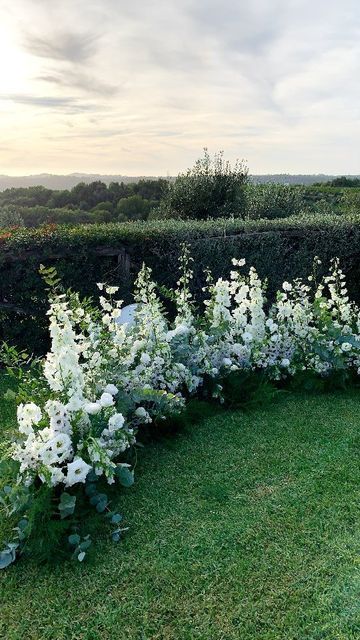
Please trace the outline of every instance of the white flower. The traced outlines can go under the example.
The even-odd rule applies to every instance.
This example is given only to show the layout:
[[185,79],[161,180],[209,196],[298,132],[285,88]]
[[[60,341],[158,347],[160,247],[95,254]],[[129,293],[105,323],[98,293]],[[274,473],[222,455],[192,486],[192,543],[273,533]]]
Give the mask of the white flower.
[[117,413],[110,417],[110,418],[108,422],[108,428],[110,433],[114,432],[122,428],[124,424],[125,420],[124,416],[119,413]]
[[109,407],[114,405],[114,400],[112,395],[111,394],[111,393],[104,392],[101,396],[100,399],[100,403],[102,407]]
[[289,282],[285,281],[285,283],[284,281],[282,287],[284,291],[290,291],[292,290],[292,286]]
[[57,435],[54,439],[49,442],[48,445],[54,452],[59,457],[63,457],[63,456],[67,457],[71,454],[72,448],[70,436],[65,433]]
[[232,260],[232,264],[235,266],[237,266],[241,267],[245,265],[246,261],[243,257],[243,259],[237,259],[233,258]]
[[97,286],[100,291],[102,291],[104,288],[104,284],[102,283],[97,283]]
[[17,418],[19,425],[19,430],[21,433],[28,434],[32,431],[32,426],[33,424],[37,425],[40,421],[42,417],[42,413],[40,408],[35,403],[31,402],[26,404],[20,404],[17,409]]
[[148,365],[151,361],[151,359],[148,353],[143,353],[140,358],[140,362],[145,365]]
[[148,415],[148,413],[145,408],[140,406],[136,409],[135,414],[137,417],[144,418]]
[[56,466],[53,467],[51,466],[47,468],[51,473],[50,483],[53,487],[54,486],[63,482],[64,482],[65,478],[63,471],[60,468]]
[[225,366],[229,366],[229,368],[232,364],[232,360],[229,358],[223,358],[223,365]]
[[349,343],[347,342],[343,342],[341,346],[342,351],[345,352],[350,351],[352,349],[352,345]]
[[117,395],[119,391],[117,387],[116,386],[112,384],[109,384],[105,387],[104,392],[105,393],[110,394],[113,396]]
[[119,289],[119,287],[117,286],[106,286],[105,289],[107,294],[112,295],[116,293]]
[[283,358],[281,362],[281,366],[284,367],[289,367],[290,363],[290,360],[287,358]]
[[78,457],[73,460],[72,462],[67,464],[67,475],[64,483],[68,486],[72,486],[79,482],[84,483],[89,472],[91,468],[91,466],[85,462],[82,458]]
[[99,403],[95,402],[86,402],[88,403],[84,404],[84,410],[87,414],[94,415],[95,415],[100,412],[102,407],[101,406]]

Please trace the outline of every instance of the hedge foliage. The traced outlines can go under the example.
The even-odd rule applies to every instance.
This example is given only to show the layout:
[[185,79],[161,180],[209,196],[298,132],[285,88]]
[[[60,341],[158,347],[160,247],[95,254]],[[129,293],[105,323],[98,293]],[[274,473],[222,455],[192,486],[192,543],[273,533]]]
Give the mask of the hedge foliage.
[[112,224],[86,225],[76,227],[60,226],[49,226],[37,229],[19,229],[0,234],[0,338],[37,352],[47,349],[47,330],[45,286],[38,273],[40,264],[55,266],[66,287],[72,287],[85,297],[96,293],[96,282],[103,281],[119,285],[125,304],[130,302],[133,281],[143,261],[152,267],[155,279],[166,287],[173,285],[178,278],[177,265],[181,242],[189,242],[194,260],[196,294],[200,298],[204,279],[204,269],[210,268],[216,278],[229,273],[232,257],[245,257],[248,264],[256,267],[261,278],[268,278],[272,288],[268,293],[270,299],[284,279],[307,276],[311,270],[314,256],[318,255],[323,261],[326,269],[331,258],[337,255],[346,274],[351,297],[360,302],[360,215],[346,216],[316,215],[283,219],[247,221],[222,219],[207,221],[178,221],[174,220]]

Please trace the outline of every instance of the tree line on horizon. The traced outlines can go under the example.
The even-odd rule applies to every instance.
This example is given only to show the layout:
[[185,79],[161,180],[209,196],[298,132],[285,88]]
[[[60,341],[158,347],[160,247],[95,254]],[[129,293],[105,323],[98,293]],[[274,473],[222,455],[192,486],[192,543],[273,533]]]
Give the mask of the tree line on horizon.
[[254,218],[288,217],[312,208],[327,213],[334,212],[347,207],[359,209],[360,178],[338,177],[324,183],[320,182],[308,187],[297,185],[275,183],[271,181],[259,183],[249,176],[248,169],[243,161],[236,161],[233,166],[225,159],[222,150],[211,157],[206,147],[202,156],[185,173],[181,173],[174,179],[156,178],[143,178],[136,182],[112,182],[108,185],[100,180],[89,183],[81,182],[71,189],[55,190],[41,186],[19,187],[7,189],[0,193],[0,227],[25,226],[32,227],[47,223],[76,224],[118,222],[159,218],[200,219],[225,217]]

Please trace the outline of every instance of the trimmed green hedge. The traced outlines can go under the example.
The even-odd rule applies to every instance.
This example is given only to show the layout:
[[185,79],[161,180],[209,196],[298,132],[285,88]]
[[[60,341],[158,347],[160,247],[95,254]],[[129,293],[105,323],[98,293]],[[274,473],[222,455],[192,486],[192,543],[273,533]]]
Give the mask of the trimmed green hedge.
[[326,266],[332,257],[338,256],[346,274],[351,295],[355,300],[360,301],[360,216],[346,217],[316,215],[305,218],[301,217],[273,220],[243,221],[239,220],[185,221],[174,220],[70,227],[50,226],[37,229],[20,229],[0,235],[0,338],[35,351],[43,351],[47,346],[46,294],[44,285],[38,273],[39,264],[55,265],[66,287],[70,286],[84,295],[97,294],[96,282],[105,281],[120,285],[121,295],[126,303],[130,302],[133,282],[143,260],[153,268],[154,278],[165,286],[173,285],[178,278],[177,263],[181,243],[187,241],[191,246],[194,262],[196,294],[200,297],[204,279],[204,268],[209,267],[216,277],[228,275],[232,257],[245,257],[248,265],[254,265],[262,278],[268,277],[270,298],[285,279],[307,276],[311,270],[313,258],[318,254]]

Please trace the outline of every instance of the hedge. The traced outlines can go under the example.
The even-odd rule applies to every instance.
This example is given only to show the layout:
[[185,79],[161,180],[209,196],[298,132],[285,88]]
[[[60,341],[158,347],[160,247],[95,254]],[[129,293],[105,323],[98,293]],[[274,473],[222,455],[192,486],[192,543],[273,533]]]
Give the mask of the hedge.
[[245,257],[248,265],[254,265],[262,278],[268,278],[269,284],[268,294],[270,299],[284,279],[308,276],[314,256],[318,255],[326,266],[332,257],[338,256],[346,274],[351,295],[355,300],[360,301],[360,215],[348,217],[314,215],[286,219],[246,221],[221,219],[210,221],[180,221],[172,220],[70,227],[52,225],[36,229],[18,229],[0,235],[0,338],[33,351],[43,352],[47,347],[46,291],[38,272],[40,264],[55,266],[66,287],[71,287],[85,296],[97,294],[96,282],[105,281],[118,284],[125,303],[131,302],[133,281],[143,261],[153,268],[154,277],[161,285],[172,286],[178,278],[177,263],[181,243],[185,241],[190,244],[194,260],[194,288],[199,299],[204,281],[204,269],[209,266],[215,277],[228,275],[232,257]]

